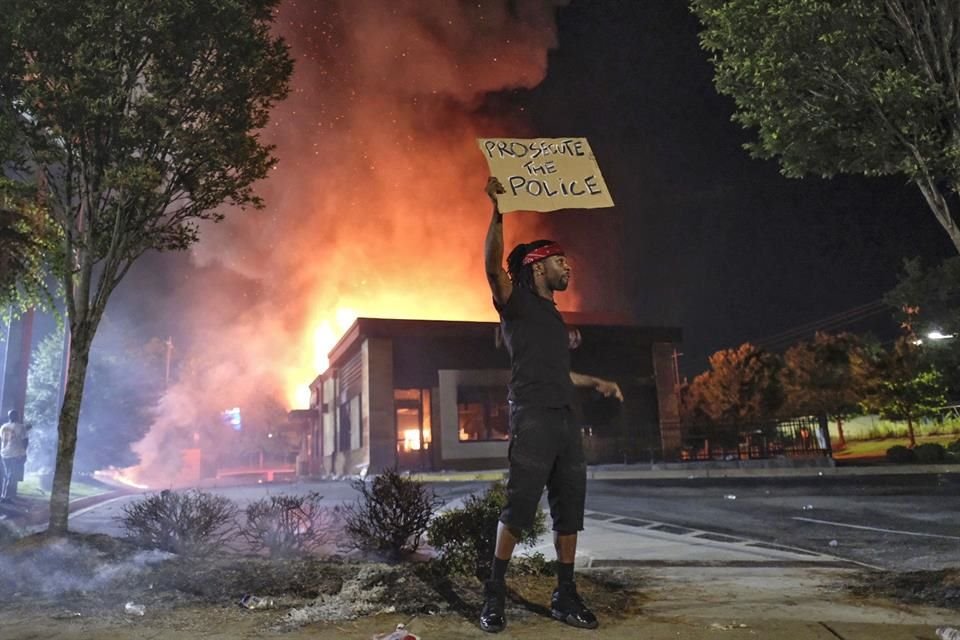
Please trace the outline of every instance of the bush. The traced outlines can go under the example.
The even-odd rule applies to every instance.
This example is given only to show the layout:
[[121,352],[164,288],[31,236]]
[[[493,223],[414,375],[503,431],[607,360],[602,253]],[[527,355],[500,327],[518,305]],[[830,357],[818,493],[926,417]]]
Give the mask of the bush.
[[887,449],[886,454],[886,458],[888,462],[897,463],[905,463],[914,462],[916,459],[916,455],[913,450],[901,445],[895,445]]
[[17,541],[21,538],[23,534],[17,526],[6,520],[0,520],[0,548]]
[[415,552],[419,547],[421,537],[426,530],[435,510],[442,503],[425,484],[402,476],[394,468],[386,470],[370,482],[360,479],[353,482],[353,487],[362,494],[356,504],[344,508],[345,531],[354,538],[349,544],[355,548],[386,552],[391,560],[399,560],[402,556]]
[[960,455],[960,438],[947,446],[947,451],[951,453],[956,455]]
[[123,507],[124,515],[119,517],[120,524],[134,541],[143,546],[179,554],[198,555],[210,553],[221,549],[236,532],[236,519],[237,509],[233,502],[225,497],[195,490],[182,493],[166,490]]
[[918,446],[914,449],[914,453],[918,462],[928,464],[941,462],[945,460],[946,456],[946,448],[942,445],[938,443],[925,443]]
[[292,556],[315,552],[324,545],[334,541],[333,527],[338,517],[338,509],[322,507],[322,495],[316,492],[310,492],[305,495],[279,495],[261,499],[251,503],[245,509],[245,522],[240,528],[240,534],[255,552],[265,551],[272,557]]
[[[481,579],[489,577],[496,541],[496,535],[500,513],[506,502],[506,490],[503,482],[495,482],[483,495],[467,497],[462,508],[449,511],[440,515],[431,523],[428,533],[429,542],[441,553],[441,560],[450,572],[468,575],[472,574]],[[538,507],[533,529],[521,532],[520,545],[531,545],[547,531],[545,513]]]

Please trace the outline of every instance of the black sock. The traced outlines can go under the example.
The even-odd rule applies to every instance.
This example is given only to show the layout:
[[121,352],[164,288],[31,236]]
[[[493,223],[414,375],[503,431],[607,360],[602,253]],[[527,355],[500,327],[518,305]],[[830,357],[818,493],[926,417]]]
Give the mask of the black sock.
[[573,583],[574,581],[574,563],[562,563],[558,562],[557,567],[558,584]]
[[500,559],[494,556],[491,576],[491,580],[497,582],[505,582],[505,577],[507,570],[509,559]]

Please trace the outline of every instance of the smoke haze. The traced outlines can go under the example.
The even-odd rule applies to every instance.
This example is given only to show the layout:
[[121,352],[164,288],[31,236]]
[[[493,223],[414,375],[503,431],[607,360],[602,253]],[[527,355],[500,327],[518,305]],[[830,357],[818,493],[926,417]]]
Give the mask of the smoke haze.
[[[290,407],[305,406],[304,387],[323,369],[325,352],[356,316],[478,320],[495,320],[483,274],[482,244],[491,209],[482,191],[487,171],[475,137],[530,134],[520,113],[493,114],[483,107],[487,93],[537,85],[546,72],[548,50],[556,44],[555,10],[560,1],[343,0],[339,2],[287,2],[278,11],[276,29],[290,44],[297,63],[290,97],[277,108],[266,138],[276,145],[277,168],[258,188],[266,203],[265,210],[228,215],[226,222],[206,227],[192,254],[199,271],[170,292],[186,342],[178,351],[178,374],[160,403],[157,420],[136,448],[143,461],[137,474],[141,481],[169,483],[178,463],[183,432],[224,428],[208,419],[224,408],[248,405],[253,398],[267,395]],[[509,214],[506,223],[506,245],[549,232],[542,214]],[[560,304],[575,309],[578,298],[575,279]]]

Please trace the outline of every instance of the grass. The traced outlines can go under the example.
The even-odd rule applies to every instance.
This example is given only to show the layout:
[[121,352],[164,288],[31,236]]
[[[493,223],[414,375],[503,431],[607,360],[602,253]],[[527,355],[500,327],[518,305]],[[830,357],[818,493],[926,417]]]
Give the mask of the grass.
[[[905,436],[866,440],[852,440],[848,439],[845,447],[839,450],[837,441],[833,439],[833,457],[837,459],[866,458],[885,458],[887,449],[896,445],[909,446],[909,439]],[[949,435],[917,436],[916,440],[917,444],[936,443],[946,446],[960,438],[957,434],[949,434]]]
[[[71,499],[74,499],[98,495],[109,492],[111,488],[97,482],[87,482],[75,480],[71,483],[70,494]],[[23,497],[30,498],[45,499],[49,497],[49,492],[45,491],[40,487],[39,476],[36,474],[25,474],[25,480],[18,485],[18,494]]]
[[[852,440],[873,440],[897,438],[906,438],[907,432],[907,426],[905,422],[885,420],[871,415],[857,417],[845,422],[843,428],[845,437],[848,442]],[[920,420],[915,425],[915,432],[917,436],[951,436],[955,439],[960,439],[960,419],[947,419],[940,422],[929,420]],[[835,421],[831,421],[830,426],[831,439],[835,442],[838,437]]]

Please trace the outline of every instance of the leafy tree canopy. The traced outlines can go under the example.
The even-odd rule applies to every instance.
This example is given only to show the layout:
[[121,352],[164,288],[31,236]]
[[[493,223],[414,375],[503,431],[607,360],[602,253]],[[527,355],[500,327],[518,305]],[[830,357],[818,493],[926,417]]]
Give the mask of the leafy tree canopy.
[[746,343],[737,348],[718,351],[709,358],[710,369],[696,377],[685,390],[684,397],[685,412],[689,419],[696,420],[699,415],[717,423],[732,423],[756,421],[772,417],[779,409],[782,402],[782,392],[778,376],[782,363],[780,357]]
[[758,132],[758,140],[746,146],[756,158],[777,158],[785,176],[798,177],[811,174],[827,177],[837,174],[904,175],[918,186],[932,211],[960,253],[957,191],[960,186],[960,3],[944,0],[692,0],[692,8],[703,24],[700,44],[713,55],[716,87],[736,101],[735,121]]

